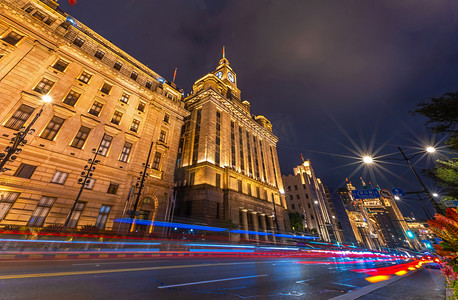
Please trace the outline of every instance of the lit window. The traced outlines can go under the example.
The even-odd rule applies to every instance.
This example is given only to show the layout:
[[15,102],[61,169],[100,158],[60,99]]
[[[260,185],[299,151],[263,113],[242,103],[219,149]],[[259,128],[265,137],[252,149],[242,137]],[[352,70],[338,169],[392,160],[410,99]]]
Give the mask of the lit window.
[[162,130],[161,130],[159,138],[159,142],[160,141],[164,143],[166,142],[166,131]]
[[1,191],[0,194],[0,220],[4,219],[5,217],[12,205],[18,197],[20,193],[12,192],[7,192]]
[[11,45],[15,46],[23,37],[23,36],[13,31],[10,32],[10,33],[1,39],[5,42],[10,44]]
[[85,71],[84,70],[80,76],[79,76],[78,80],[82,82],[87,84],[90,80],[92,76],[92,75]]
[[155,156],[153,160],[152,168],[158,170],[159,170],[160,166],[160,162],[162,154],[160,152],[157,152],[156,151]]
[[46,15],[41,12],[37,10],[37,11],[32,15],[36,18],[41,21],[43,21],[46,17]]
[[55,137],[56,136],[65,120],[65,119],[55,116],[54,116],[48,124],[40,136],[42,138],[53,141]]
[[128,142],[125,143],[120,156],[119,159],[119,161],[123,162],[127,162],[132,148],[132,144]]
[[116,62],[113,67],[115,69],[119,71],[122,67],[122,63],[120,62]]
[[108,194],[116,194],[118,190],[119,186],[119,184],[114,183],[110,183],[109,187],[107,191]]
[[104,83],[101,89],[101,92],[107,94],[109,94],[112,88],[112,85],[108,84],[109,83]]
[[95,116],[99,116],[100,113],[103,107],[103,104],[101,102],[95,101],[94,102],[90,110],[89,109],[89,114],[91,114]]
[[119,125],[121,121],[123,114],[123,113],[119,111],[115,111],[113,116],[111,120],[111,123],[113,123],[117,125]]
[[35,109],[35,108],[32,107],[24,104],[22,104],[14,113],[8,121],[6,122],[4,126],[6,127],[14,130],[18,130],[22,128],[25,123],[31,115]]
[[54,203],[56,199],[56,198],[52,197],[48,197],[42,196],[37,205],[27,225],[30,226],[42,226],[44,222],[49,211]]
[[120,99],[120,101],[127,104],[130,97],[130,95],[126,93],[123,93]]
[[69,63],[61,59],[59,59],[52,67],[57,70],[61,72],[64,72],[67,67]]
[[71,106],[75,106],[75,105],[77,101],[81,95],[81,94],[72,90],[67,94],[67,95],[63,102],[64,103]]
[[90,128],[83,126],[82,125],[77,134],[73,140],[70,146],[81,150],[84,145],[91,130]]
[[132,122],[130,129],[130,130],[134,132],[138,132],[139,127],[140,123],[140,121],[135,119]]
[[138,77],[138,73],[134,71],[131,73],[131,74],[130,78],[134,80],[136,80]]
[[145,110],[145,108],[146,104],[144,102],[140,101],[137,107],[137,110],[142,111],[140,112],[144,112]]
[[97,50],[95,54],[94,55],[95,57],[101,60],[104,56],[105,54],[106,53],[100,50]]
[[56,83],[46,78],[44,78],[35,86],[34,91],[35,91],[42,94],[47,94],[53,86]]
[[82,47],[82,46],[85,42],[85,40],[81,38],[77,37],[73,42],[73,44],[74,44],[78,47]]
[[35,166],[22,163],[21,164],[13,176],[18,177],[29,179],[30,179],[36,168],[36,166]]
[[77,224],[86,204],[85,202],[78,202],[75,207],[70,217],[70,219],[68,225],[69,228],[73,228],[77,227]]
[[109,135],[105,134],[100,144],[99,149],[99,155],[106,156],[112,141],[113,137]]
[[53,176],[51,180],[51,183],[64,184],[68,176],[68,173],[59,171],[56,171]]
[[106,205],[102,205],[95,225],[98,229],[102,229],[101,230],[105,228],[106,224],[111,208],[111,206]]

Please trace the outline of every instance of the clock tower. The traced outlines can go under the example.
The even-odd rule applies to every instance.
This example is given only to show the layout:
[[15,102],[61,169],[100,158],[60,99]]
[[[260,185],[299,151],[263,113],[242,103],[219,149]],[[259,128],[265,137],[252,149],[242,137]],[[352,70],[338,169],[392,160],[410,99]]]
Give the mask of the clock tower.
[[237,85],[236,76],[235,72],[231,69],[229,61],[225,58],[225,49],[223,45],[223,57],[219,62],[218,66],[214,72],[212,73],[216,76],[221,80],[230,86],[236,89],[237,89]]

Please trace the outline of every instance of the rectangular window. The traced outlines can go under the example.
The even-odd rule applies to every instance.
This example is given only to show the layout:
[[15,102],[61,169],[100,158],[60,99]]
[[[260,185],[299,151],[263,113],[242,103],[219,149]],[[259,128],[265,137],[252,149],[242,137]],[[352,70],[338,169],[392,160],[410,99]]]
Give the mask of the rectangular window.
[[23,37],[23,36],[13,31],[10,32],[10,33],[1,39],[5,42],[13,46],[15,46]]
[[256,190],[256,197],[260,199],[260,189],[257,185]]
[[57,198],[51,197],[42,196],[37,205],[28,223],[28,226],[41,226],[43,225],[47,215],[49,212],[56,199]]
[[119,161],[123,162],[127,162],[132,148],[132,144],[128,142],[125,143],[120,156],[119,159]]
[[102,93],[109,94],[112,88],[112,85],[108,84],[109,83],[104,83],[100,90]]
[[247,185],[248,195],[251,196],[252,194],[251,185],[249,182]]
[[215,147],[215,164],[218,165],[220,164],[221,150],[221,112],[217,111],[216,114],[216,128]]
[[18,177],[29,179],[30,179],[36,168],[36,166],[35,166],[22,163],[21,164],[13,176]]
[[85,202],[80,202],[78,201],[72,214],[70,217],[70,222],[69,220],[68,227],[71,228],[76,228],[80,217],[83,211],[86,204]]
[[120,99],[120,101],[127,104],[130,97],[130,95],[126,93],[123,93]]
[[56,83],[46,78],[43,78],[35,87],[33,90],[39,93],[43,94],[47,94],[53,86]]
[[189,185],[192,186],[194,185],[195,181],[195,172],[191,172],[190,174]]
[[105,134],[104,134],[103,138],[100,144],[98,151],[99,155],[106,156],[112,141],[113,137],[109,135]]
[[48,140],[54,140],[55,136],[56,136],[65,120],[65,119],[55,116],[54,116],[41,134],[40,137]]
[[121,121],[123,114],[123,113],[119,111],[115,111],[111,120],[111,123],[113,123],[117,125],[119,125]]
[[0,191],[0,220],[4,219],[11,207],[18,197],[20,193],[12,192],[6,192],[2,191],[1,193]]
[[243,190],[242,185],[242,180],[238,180],[238,192],[242,193]]
[[48,25],[52,25],[54,23],[54,19],[52,19],[48,17],[44,22],[44,23]]
[[147,89],[151,89],[152,85],[152,82],[148,81],[147,81],[145,85],[145,86]]
[[137,110],[142,111],[140,112],[144,112],[145,110],[145,108],[146,104],[144,102],[140,101],[137,107]]
[[119,188],[119,184],[115,183],[110,183],[110,184],[107,191],[108,194],[117,194],[118,188]]
[[192,164],[196,164],[198,159],[199,142],[200,136],[201,116],[202,110],[200,109],[198,109],[196,113],[196,119],[194,137],[193,153],[192,160]]
[[32,107],[24,104],[22,104],[13,114],[10,119],[6,122],[4,126],[11,129],[16,130],[18,130],[22,128],[25,123],[31,115],[35,109],[35,108]]
[[235,124],[232,120],[231,122],[231,165],[234,169],[236,166],[236,156],[235,139]]
[[37,10],[37,11],[32,15],[36,18],[41,21],[43,21],[46,17],[46,15],[41,12]]
[[95,179],[93,178],[88,178],[85,183],[84,188],[87,189],[92,190],[95,184]]
[[300,195],[298,193],[296,196],[297,199],[300,199]]
[[60,58],[57,62],[56,61],[52,67],[57,70],[61,72],[64,72],[68,66],[69,64],[69,63],[61,59]]
[[161,130],[159,138],[159,142],[160,141],[164,143],[166,142],[166,131],[162,130]]
[[251,140],[248,130],[246,133],[246,142],[247,148],[248,166],[249,174],[251,175],[253,174],[252,161],[251,144]]
[[106,224],[111,208],[111,206],[106,205],[102,205],[95,225],[98,229],[102,230],[105,228]]
[[95,116],[99,116],[101,111],[103,107],[103,104],[101,102],[95,101],[94,102],[90,110],[89,109],[89,114],[91,114]]
[[70,146],[78,149],[82,149],[89,134],[91,130],[90,128],[83,126],[81,126],[77,134],[73,140]]
[[32,6],[27,6],[24,10],[28,13],[30,13],[36,9]]
[[71,106],[75,106],[75,105],[77,101],[81,95],[81,94],[73,90],[71,90],[67,95],[63,102],[64,103]]
[[85,42],[85,40],[79,37],[77,37],[73,42],[73,44],[77,46],[78,47],[82,47]]
[[295,209],[295,205],[293,204],[291,204],[291,208],[294,210]]
[[155,156],[153,160],[152,168],[158,170],[159,170],[160,166],[160,163],[162,154],[160,152],[157,152],[156,151]]
[[53,176],[51,180],[51,183],[64,184],[68,176],[68,173],[59,171],[56,171]]
[[131,74],[130,78],[134,80],[136,80],[138,77],[138,73],[134,71],[131,73]]
[[216,174],[216,181],[215,183],[217,188],[221,188],[221,174],[217,173]]
[[165,113],[163,121],[166,123],[169,123],[170,117],[170,115],[166,113]]
[[245,170],[245,164],[243,146],[243,132],[242,127],[239,126],[239,136],[240,154],[240,164],[242,172],[246,171]]
[[139,127],[140,123],[140,121],[135,119],[133,119],[130,129],[130,130],[134,132],[138,132]]
[[90,80],[92,76],[93,75],[85,71],[83,71],[79,77],[78,80],[82,82],[87,84]]
[[105,54],[105,52],[101,50],[97,50],[95,54],[94,55],[95,57],[101,60],[104,56]]
[[113,67],[115,69],[119,71],[119,69],[120,71],[122,67],[122,63],[120,62],[116,62]]

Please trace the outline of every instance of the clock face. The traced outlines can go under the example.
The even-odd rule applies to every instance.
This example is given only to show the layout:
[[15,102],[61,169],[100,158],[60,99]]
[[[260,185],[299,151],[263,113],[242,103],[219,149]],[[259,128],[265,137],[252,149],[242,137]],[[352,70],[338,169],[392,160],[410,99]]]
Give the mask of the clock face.
[[235,81],[235,79],[232,73],[230,72],[228,72],[228,78],[233,84]]
[[222,77],[222,72],[220,71],[216,73],[216,76],[221,79]]

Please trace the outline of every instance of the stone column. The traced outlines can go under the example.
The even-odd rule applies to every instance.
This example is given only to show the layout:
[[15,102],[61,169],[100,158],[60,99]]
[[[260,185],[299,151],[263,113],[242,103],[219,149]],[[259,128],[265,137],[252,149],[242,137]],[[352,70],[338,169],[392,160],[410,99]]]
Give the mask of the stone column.
[[[273,218],[272,216],[267,216],[268,224],[269,228],[273,234],[274,232],[275,234],[275,229],[274,225]],[[272,241],[275,242],[276,242],[276,239],[274,235],[272,235]]]
[[[260,225],[260,229],[264,232],[266,232],[267,229],[266,224],[265,214],[261,213],[262,214],[259,214]],[[264,235],[264,240],[268,241],[268,236],[266,235]]]
[[[247,210],[245,209],[241,209],[242,217],[242,230],[248,231],[248,227]],[[247,233],[246,233],[242,236],[246,239],[250,238],[249,237]]]
[[[251,216],[252,220],[253,228],[254,231],[259,231],[258,221],[257,212],[253,212],[255,211],[251,212]],[[258,240],[259,240],[259,237],[256,233],[255,235],[255,239]]]

